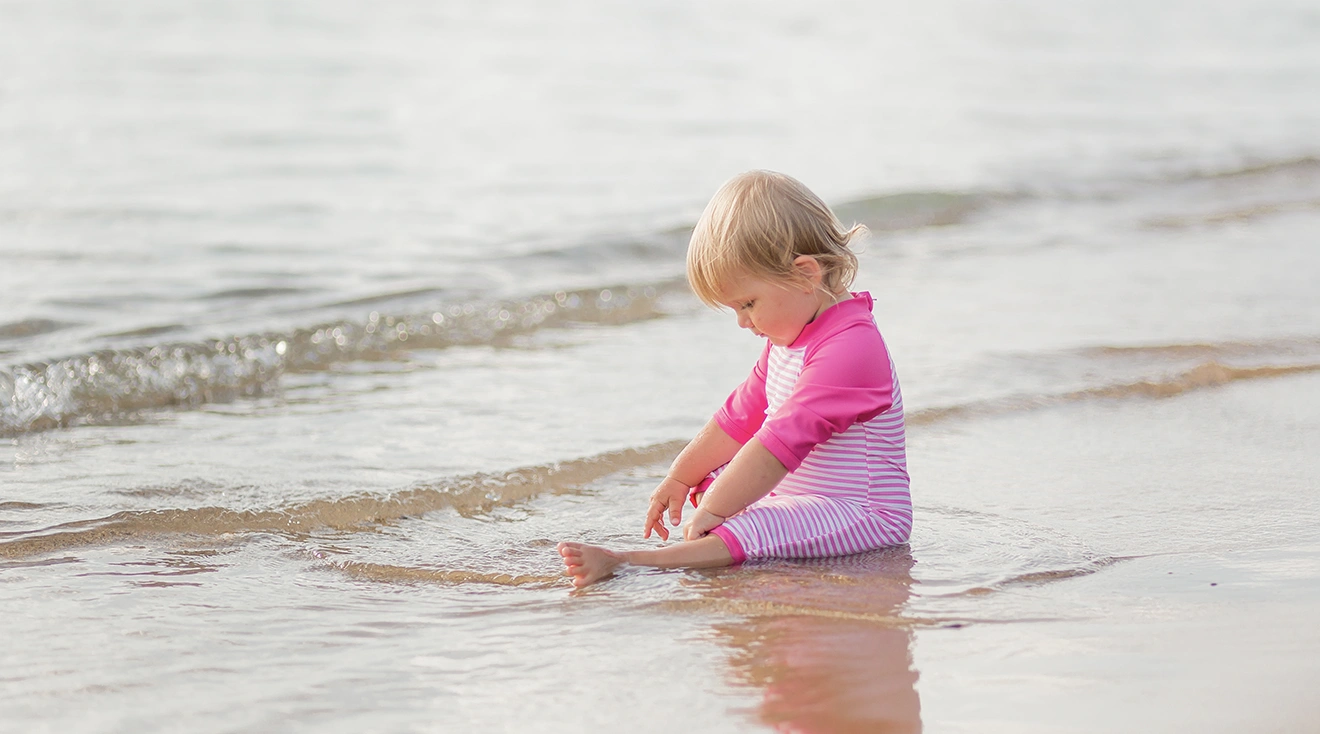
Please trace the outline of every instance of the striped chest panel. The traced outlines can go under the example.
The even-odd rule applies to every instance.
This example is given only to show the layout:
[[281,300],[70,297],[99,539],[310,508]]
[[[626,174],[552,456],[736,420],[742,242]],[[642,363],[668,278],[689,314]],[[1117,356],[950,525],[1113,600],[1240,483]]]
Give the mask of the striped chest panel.
[[[889,366],[894,379],[893,406],[865,423],[856,423],[815,447],[796,470],[787,476],[774,491],[776,495],[810,494],[824,495],[857,502],[871,508],[911,516],[909,481],[906,462],[903,408],[901,393],[892,359]],[[768,414],[773,414],[791,395],[802,370],[805,350],[772,346],[768,358],[766,384]]]

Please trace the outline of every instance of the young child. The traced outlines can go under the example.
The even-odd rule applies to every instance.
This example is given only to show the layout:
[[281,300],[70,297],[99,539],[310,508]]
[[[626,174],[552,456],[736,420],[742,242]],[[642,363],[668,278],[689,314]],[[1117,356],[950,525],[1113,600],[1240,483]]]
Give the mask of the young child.
[[700,568],[726,566],[752,558],[801,558],[845,555],[907,542],[912,522],[901,395],[894,367],[871,313],[873,301],[867,292],[849,293],[858,261],[847,245],[863,228],[844,229],[828,207],[801,183],[783,174],[756,170],[733,178],[716,193],[696,225],[687,254],[687,275],[694,292],[708,305],[733,309],[739,326],[767,339],[765,347],[751,374],[676,459],[652,495],[643,534],[669,538],[663,515],[678,527],[686,499],[696,506],[684,531],[684,542],[655,549],[618,551],[567,541],[557,546],[575,586],[582,587],[610,575],[621,565]]

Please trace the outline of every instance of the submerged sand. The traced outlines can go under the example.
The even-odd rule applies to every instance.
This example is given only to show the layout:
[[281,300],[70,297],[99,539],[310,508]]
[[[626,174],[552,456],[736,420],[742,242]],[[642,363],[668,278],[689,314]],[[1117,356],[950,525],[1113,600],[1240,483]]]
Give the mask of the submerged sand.
[[[1314,717],[1320,643],[1320,504],[1313,481],[1320,473],[1320,376],[1303,374],[1236,381],[1166,396],[1103,397],[919,426],[911,431],[918,522],[911,546],[842,559],[758,563],[712,572],[631,571],[579,593],[554,575],[553,539],[571,533],[618,544],[643,544],[630,527],[665,462],[645,452],[611,454],[576,466],[545,467],[447,489],[417,488],[402,499],[450,504],[416,519],[359,501],[337,508],[338,527],[304,507],[282,532],[269,517],[240,535],[150,514],[131,519],[164,523],[151,532],[109,525],[138,539],[128,545],[94,526],[47,534],[52,544],[82,531],[96,535],[63,553],[8,544],[4,588],[11,659],[30,662],[11,668],[10,719],[92,728],[212,722],[227,700],[251,702],[237,729],[317,723],[333,727],[414,728],[420,708],[434,707],[432,731],[458,724],[543,731],[600,730],[662,731],[678,725],[709,731],[891,732],[1305,731]],[[262,567],[281,555],[301,570],[273,589]],[[464,531],[491,523],[514,535],[494,565],[485,530]],[[22,592],[64,583],[73,605]],[[39,669],[37,660],[83,660],[78,670]],[[200,692],[216,685],[230,687],[224,701]],[[287,714],[271,710],[271,700],[295,702]],[[64,631],[56,644],[40,633],[53,625]],[[69,702],[91,700],[104,709],[65,708]],[[355,704],[324,708],[327,694]],[[120,579],[134,581],[136,591],[122,597]],[[392,701],[389,714],[363,696]],[[126,719],[129,703],[153,701]]]
[[[1307,731],[1320,711],[1312,692],[1320,678],[1320,537],[1320,501],[1313,483],[1320,474],[1320,377],[1302,376],[1241,383],[1171,399],[1097,403],[985,420],[946,431],[920,431],[914,439],[919,505],[927,508],[909,553],[877,554],[868,564],[843,562],[721,577],[719,595],[749,619],[720,629],[734,681],[761,690],[760,720],[788,731],[835,732],[919,731],[1032,732],[1144,731],[1159,732]],[[941,530],[955,524],[982,535],[983,559],[1056,553],[1057,568],[945,587],[964,559]],[[1056,535],[1057,546],[1046,549],[1023,525]],[[934,508],[960,506],[958,514]]]

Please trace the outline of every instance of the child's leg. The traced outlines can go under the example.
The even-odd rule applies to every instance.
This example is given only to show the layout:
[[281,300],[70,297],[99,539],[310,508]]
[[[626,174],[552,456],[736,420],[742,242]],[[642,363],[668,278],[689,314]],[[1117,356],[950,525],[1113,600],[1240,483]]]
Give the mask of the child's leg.
[[854,502],[817,494],[769,495],[725,521],[716,531],[729,536],[731,545],[739,561],[749,558],[809,558],[843,556],[907,542],[911,525],[911,514],[881,516]]
[[601,547],[572,542],[561,542],[557,548],[566,566],[564,575],[572,578],[575,586],[580,588],[611,575],[619,566],[625,564],[663,568],[711,568],[731,565],[733,558],[723,541],[713,534],[693,541],[687,541],[656,549],[616,552]]

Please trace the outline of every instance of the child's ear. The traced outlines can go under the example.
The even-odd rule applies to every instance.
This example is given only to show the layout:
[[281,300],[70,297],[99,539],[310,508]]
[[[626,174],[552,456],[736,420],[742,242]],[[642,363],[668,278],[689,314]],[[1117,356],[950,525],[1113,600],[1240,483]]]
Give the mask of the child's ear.
[[806,255],[800,255],[794,259],[793,265],[800,275],[812,285],[812,290],[818,289],[821,285],[823,281],[823,270],[818,260],[813,257]]

